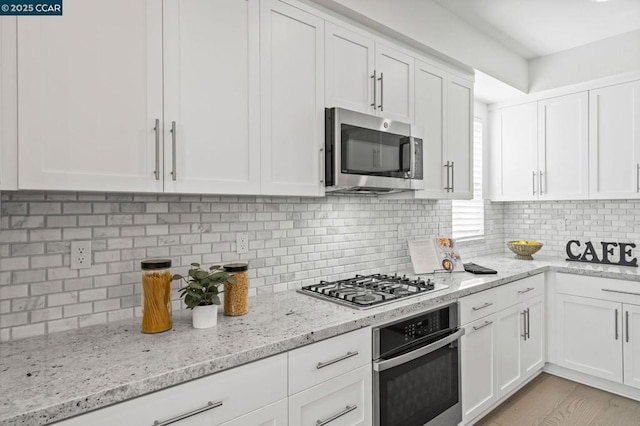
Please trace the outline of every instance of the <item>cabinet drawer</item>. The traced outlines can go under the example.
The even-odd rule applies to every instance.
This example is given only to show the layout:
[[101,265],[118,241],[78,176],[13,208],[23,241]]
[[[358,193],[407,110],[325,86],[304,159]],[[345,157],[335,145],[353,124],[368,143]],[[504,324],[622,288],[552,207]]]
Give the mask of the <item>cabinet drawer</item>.
[[470,322],[474,321],[485,316],[496,312],[497,308],[497,289],[491,289],[471,295],[459,299],[460,319],[461,324],[465,325]]
[[315,343],[289,352],[289,393],[293,394],[352,370],[366,364],[370,364],[372,359],[371,354],[371,327],[358,330]]
[[372,371],[370,365],[366,365],[348,373],[337,377],[321,384],[289,397],[289,421],[291,425],[304,426],[315,426],[319,424],[329,424],[333,426],[367,426],[372,424]]
[[497,288],[498,310],[501,310],[520,302],[544,294],[545,282],[545,274],[539,274],[534,276],[528,277],[505,285]]
[[625,303],[640,304],[640,282],[588,276],[558,273],[556,276],[556,292],[562,294],[573,295],[617,302]]
[[217,425],[287,397],[287,354],[281,354],[219,373],[124,402],[58,423],[65,426],[110,426],[118,424],[125,425],[153,425],[156,420],[164,422],[196,411],[208,406],[210,402],[218,406],[194,415],[174,424],[205,424],[210,426]]

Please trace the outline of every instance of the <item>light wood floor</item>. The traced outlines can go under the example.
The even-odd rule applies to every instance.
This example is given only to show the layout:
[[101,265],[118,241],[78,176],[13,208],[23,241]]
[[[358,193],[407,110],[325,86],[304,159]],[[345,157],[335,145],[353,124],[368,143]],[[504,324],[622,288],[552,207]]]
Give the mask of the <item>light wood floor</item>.
[[476,426],[532,426],[537,425],[554,426],[640,426],[640,402],[635,401],[600,390],[550,375],[543,373],[481,420]]

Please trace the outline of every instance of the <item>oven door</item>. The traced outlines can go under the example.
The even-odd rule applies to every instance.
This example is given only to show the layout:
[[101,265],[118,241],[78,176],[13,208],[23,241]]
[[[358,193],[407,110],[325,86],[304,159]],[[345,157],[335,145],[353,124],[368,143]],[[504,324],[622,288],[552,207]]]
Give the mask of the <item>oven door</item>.
[[374,386],[374,425],[379,426],[440,426],[457,425],[462,419],[460,380],[460,352],[458,340],[464,333],[464,329],[460,329],[447,337],[409,352],[387,360],[378,360],[373,362]]

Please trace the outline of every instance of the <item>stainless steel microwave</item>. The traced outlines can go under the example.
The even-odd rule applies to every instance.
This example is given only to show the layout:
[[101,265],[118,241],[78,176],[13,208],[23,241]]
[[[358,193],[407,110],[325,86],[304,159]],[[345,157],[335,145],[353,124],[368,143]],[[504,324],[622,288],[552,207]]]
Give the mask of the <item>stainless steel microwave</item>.
[[327,192],[370,194],[379,194],[423,189],[423,143],[419,127],[410,124],[339,108],[327,108],[325,112],[325,183]]

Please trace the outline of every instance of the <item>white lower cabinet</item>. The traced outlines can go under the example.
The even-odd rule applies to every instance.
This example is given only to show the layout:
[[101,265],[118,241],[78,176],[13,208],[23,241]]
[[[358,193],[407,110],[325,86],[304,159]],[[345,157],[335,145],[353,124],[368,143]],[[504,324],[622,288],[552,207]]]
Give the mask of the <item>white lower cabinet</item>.
[[538,296],[532,299],[525,301],[498,312],[497,317],[497,375],[498,395],[499,399],[516,388],[543,366],[545,361],[544,354],[545,334],[543,296]]
[[465,334],[461,339],[461,367],[462,391],[463,424],[472,419],[490,407],[497,399],[495,382],[496,342],[497,333],[496,314],[494,313],[465,326]]
[[219,426],[288,426],[288,402],[286,398],[277,402],[225,423]]
[[341,426],[372,425],[372,406],[371,402],[372,384],[372,373],[370,365],[366,365],[355,370],[293,395],[289,398],[289,420],[291,425],[302,426],[315,426],[329,424],[333,426]]

